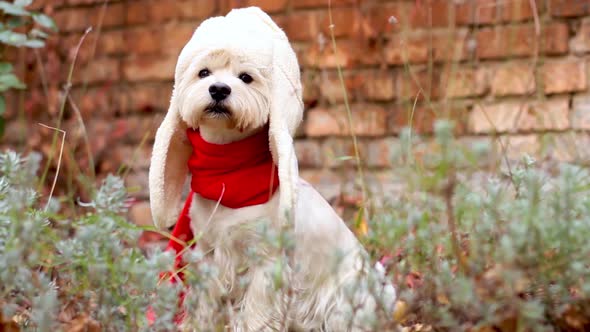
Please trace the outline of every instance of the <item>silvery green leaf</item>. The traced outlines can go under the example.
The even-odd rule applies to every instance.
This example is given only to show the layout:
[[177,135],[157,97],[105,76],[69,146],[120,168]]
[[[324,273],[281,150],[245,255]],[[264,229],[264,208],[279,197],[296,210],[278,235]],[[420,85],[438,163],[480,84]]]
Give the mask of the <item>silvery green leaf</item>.
[[23,43],[23,47],[24,46],[31,48],[42,48],[46,45],[45,44],[42,40],[36,39],[29,39]]
[[38,13],[34,13],[32,16],[35,22],[42,26],[46,28],[48,28],[54,31],[57,31],[58,29],[53,19],[52,19],[48,16],[44,14]]
[[28,33],[33,37],[42,38],[44,39],[48,37],[48,34],[41,30],[34,28]]
[[27,37],[25,34],[19,33],[14,32],[10,30],[6,30],[1,32],[0,33],[0,42],[6,43],[6,44],[14,46],[21,46],[27,41]]
[[6,74],[0,74],[0,91],[5,91],[12,88],[18,89],[22,89],[26,88],[26,85],[19,80],[14,74],[10,73]]
[[13,66],[11,63],[5,62],[0,62],[0,74],[2,74],[9,73],[13,71]]
[[0,1],[0,10],[7,14],[18,16],[30,16],[30,13],[23,8],[23,6],[20,6],[16,4],[10,3],[6,1]]
[[28,6],[34,1],[32,0],[15,0],[14,3],[15,6],[24,7]]

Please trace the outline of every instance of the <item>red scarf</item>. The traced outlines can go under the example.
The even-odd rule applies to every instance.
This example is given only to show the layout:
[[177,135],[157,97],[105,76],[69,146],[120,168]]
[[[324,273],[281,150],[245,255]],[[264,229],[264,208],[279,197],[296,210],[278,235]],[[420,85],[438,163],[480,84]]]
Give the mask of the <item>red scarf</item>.
[[268,130],[264,129],[258,133],[242,140],[222,145],[207,143],[196,130],[188,129],[187,134],[193,148],[193,152],[188,162],[188,166],[192,176],[191,189],[205,198],[219,202],[224,206],[235,209],[247,206],[262,204],[268,201],[279,185],[278,172],[273,162],[269,146]]
[[[176,254],[174,272],[161,275],[161,279],[168,277],[173,284],[179,279],[183,281],[183,273],[177,271],[183,268],[182,256],[187,244],[193,240],[194,236],[190,226],[191,221],[189,212],[194,193],[198,193],[204,198],[219,202],[224,206],[235,209],[248,206],[266,203],[272,196],[279,185],[278,171],[273,162],[269,146],[268,130],[264,129],[258,133],[242,140],[223,145],[208,143],[202,138],[198,130],[194,130],[189,128],[186,133],[194,151],[188,161],[188,167],[192,176],[191,183],[191,189],[178,220],[173,230],[166,250],[173,250]],[[156,318],[151,310],[148,314],[148,320],[153,322]],[[182,313],[176,316],[177,323],[182,322]],[[185,294],[181,294],[181,304]]]

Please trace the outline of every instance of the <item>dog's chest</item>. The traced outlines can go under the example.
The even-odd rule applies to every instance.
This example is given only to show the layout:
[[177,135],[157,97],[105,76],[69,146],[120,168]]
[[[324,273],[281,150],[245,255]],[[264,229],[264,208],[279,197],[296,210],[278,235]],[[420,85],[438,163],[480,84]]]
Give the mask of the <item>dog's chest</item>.
[[199,239],[199,244],[203,246],[213,248],[221,246],[242,246],[256,243],[265,232],[273,229],[277,209],[279,200],[278,190],[267,203],[234,209],[226,207],[215,201],[205,199],[197,194],[194,195],[190,210],[191,226],[192,231]]

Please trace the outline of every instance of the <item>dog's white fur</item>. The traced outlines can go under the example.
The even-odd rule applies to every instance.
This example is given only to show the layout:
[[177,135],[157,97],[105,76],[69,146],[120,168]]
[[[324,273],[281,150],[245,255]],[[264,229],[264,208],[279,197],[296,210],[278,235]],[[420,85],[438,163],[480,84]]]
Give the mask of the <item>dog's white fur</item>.
[[[292,144],[292,136],[301,118],[301,91],[296,58],[284,35],[266,14],[256,8],[233,10],[227,17],[209,19],[202,24],[181,54],[177,67],[171,107],[157,134],[150,172],[150,186],[153,214],[157,225],[168,226],[178,216],[181,188],[186,178],[186,163],[191,148],[185,143],[184,132],[185,127],[198,128],[206,142],[225,144],[242,139],[270,126],[269,132],[273,157],[279,168],[280,188],[267,203],[236,209],[228,208],[195,194],[190,210],[191,226],[195,234],[202,234],[198,245],[219,268],[219,289],[211,292],[231,299],[237,312],[232,326],[235,331],[296,330],[317,330],[332,331],[367,330],[378,311],[392,312],[396,291],[384,279],[383,270],[370,267],[366,253],[354,235],[319,193],[298,177]],[[277,265],[284,261],[284,250],[268,241],[269,234],[277,235],[285,230],[293,237],[294,249],[289,255],[289,265],[280,270],[288,287],[276,288]],[[208,89],[212,83],[226,83],[232,90],[223,105],[231,114],[218,114],[205,111],[213,103]],[[206,319],[207,311],[205,306],[195,313],[189,313],[188,323]],[[238,78],[244,72],[254,79],[248,85]],[[209,76],[200,79],[198,72],[206,67],[211,72]],[[186,326],[188,330],[199,326]]]

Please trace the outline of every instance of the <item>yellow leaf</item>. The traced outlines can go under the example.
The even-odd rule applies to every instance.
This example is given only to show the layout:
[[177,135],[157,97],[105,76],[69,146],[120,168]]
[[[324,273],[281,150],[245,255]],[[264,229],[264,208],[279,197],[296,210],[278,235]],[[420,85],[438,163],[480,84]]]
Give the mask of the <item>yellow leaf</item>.
[[361,206],[357,212],[355,218],[355,233],[359,236],[365,236],[368,234],[368,230],[369,230],[367,221],[365,217],[364,210]]
[[393,320],[398,323],[402,323],[407,315],[408,307],[407,303],[403,301],[399,300],[397,301],[396,301],[393,313]]

